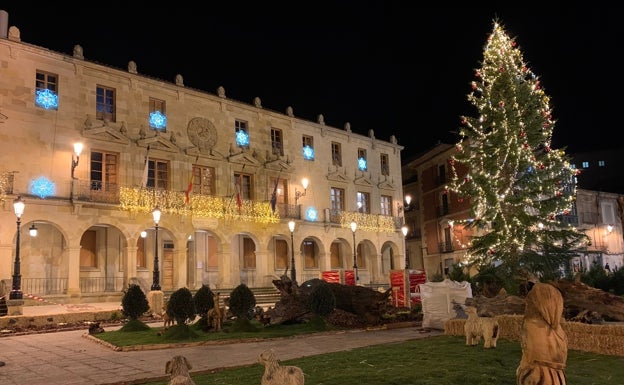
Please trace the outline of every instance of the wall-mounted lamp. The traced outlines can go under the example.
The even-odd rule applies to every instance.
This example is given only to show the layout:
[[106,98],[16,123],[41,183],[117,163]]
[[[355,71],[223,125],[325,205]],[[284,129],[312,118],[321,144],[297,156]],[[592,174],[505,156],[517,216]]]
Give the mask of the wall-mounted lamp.
[[307,188],[309,183],[309,181],[307,178],[303,178],[301,182],[302,185],[304,189],[303,192],[299,191],[295,188],[295,205],[299,204],[298,203],[298,199],[301,197],[305,196],[307,192]]
[[405,205],[399,205],[398,208],[399,211],[408,211],[411,209],[410,204],[412,200],[412,198],[409,194],[404,197],[405,201]]
[[30,226],[29,231],[29,235],[32,237],[36,237],[38,232],[38,230],[35,225],[34,223]]
[[83,148],[83,144],[81,143],[74,143],[74,154],[72,155],[71,172],[71,177],[72,179],[76,179],[74,174],[75,170],[79,163],[79,158]]

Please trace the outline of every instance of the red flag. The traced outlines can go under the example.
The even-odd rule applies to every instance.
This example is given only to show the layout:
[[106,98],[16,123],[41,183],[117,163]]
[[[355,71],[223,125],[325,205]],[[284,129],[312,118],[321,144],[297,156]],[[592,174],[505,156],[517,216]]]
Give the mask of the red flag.
[[194,177],[194,173],[192,171],[188,186],[185,193],[185,204],[188,205],[190,201],[190,194],[192,190],[193,186]]

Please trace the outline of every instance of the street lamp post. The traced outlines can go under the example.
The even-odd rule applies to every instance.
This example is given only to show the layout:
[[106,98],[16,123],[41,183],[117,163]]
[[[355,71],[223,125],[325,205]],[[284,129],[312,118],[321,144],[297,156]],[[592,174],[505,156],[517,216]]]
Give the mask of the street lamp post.
[[152,291],[160,291],[161,287],[159,281],[159,270],[158,266],[159,262],[158,257],[158,226],[161,215],[161,210],[157,206],[152,212],[155,225],[155,238],[154,259],[153,278],[153,282],[151,288]]
[[408,228],[405,224],[404,226],[402,226],[401,230],[404,236],[404,243],[405,263],[405,269],[409,269],[409,257],[407,253],[406,241],[406,237],[408,232]]
[[294,253],[294,238],[295,222],[291,220],[288,224],[291,236],[291,280],[296,283],[296,271]]
[[21,286],[20,245],[20,235],[21,217],[23,214],[25,206],[24,202],[19,195],[14,202],[14,212],[17,218],[16,253],[15,255],[14,268],[12,279],[12,289],[9,295],[9,299],[19,300],[23,298],[23,294],[21,290]]
[[353,237],[353,265],[355,277],[355,284],[357,285],[359,279],[357,261],[356,251],[355,234],[357,228],[357,224],[354,220],[350,225],[352,231]]

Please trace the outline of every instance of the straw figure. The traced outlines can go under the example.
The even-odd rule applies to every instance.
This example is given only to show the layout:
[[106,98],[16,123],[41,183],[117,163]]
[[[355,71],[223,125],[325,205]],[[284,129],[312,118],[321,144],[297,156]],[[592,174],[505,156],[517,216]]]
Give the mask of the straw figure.
[[192,366],[185,356],[177,355],[170,360],[166,363],[166,373],[170,375],[170,379],[167,385],[196,385],[196,383],[191,379],[189,371],[192,367]]
[[265,366],[265,370],[261,381],[261,385],[304,385],[304,374],[301,368],[294,366],[280,366],[273,349],[269,349],[261,353],[258,358],[258,362]]
[[208,311],[207,316],[209,321],[209,325],[216,331],[222,331],[222,324],[225,312],[225,307],[220,307],[220,293],[214,293],[213,296],[214,302],[214,306]]
[[553,286],[545,283],[536,283],[526,297],[526,307],[522,325],[521,338],[522,358],[516,371],[517,385],[567,385],[564,371],[567,359],[568,342],[567,337],[560,323],[563,312],[563,298],[559,290]]
[[478,316],[476,307],[472,306],[467,306],[465,310],[468,317],[464,325],[464,330],[466,338],[466,346],[474,346],[478,345],[481,337],[484,337],[484,348],[488,349],[491,348],[496,348],[496,345],[499,334],[499,324],[495,317],[482,317]]

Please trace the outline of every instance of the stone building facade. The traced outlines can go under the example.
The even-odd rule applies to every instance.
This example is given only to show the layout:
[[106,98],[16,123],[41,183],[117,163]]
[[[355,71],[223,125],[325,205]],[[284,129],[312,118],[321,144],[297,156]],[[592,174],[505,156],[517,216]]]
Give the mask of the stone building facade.
[[[141,74],[139,63],[130,61],[126,70],[88,61],[88,50],[76,45],[71,56],[21,41],[19,28],[12,26],[0,40],[0,239],[0,277],[6,292],[15,281],[16,254],[19,249],[21,291],[26,295],[77,301],[117,294],[134,281],[147,290],[157,281],[164,291],[185,287],[197,290],[203,283],[213,288],[232,288],[242,283],[252,288],[273,286],[271,281],[286,272],[301,283],[331,270],[344,280],[345,272],[357,270],[360,285],[388,285],[390,270],[403,268],[404,244],[400,207],[402,200],[401,149],[394,136],[379,140],[371,129],[367,136],[354,133],[347,122],[342,129],[326,125],[321,113],[315,122],[298,118],[291,106],[283,114],[264,107],[259,97],[249,104],[229,98],[222,86],[213,93],[187,87],[180,73],[171,82]],[[18,221],[12,203],[19,198],[26,204]],[[162,214],[157,222],[151,213],[156,207]],[[74,150],[75,142],[83,145],[79,156]],[[37,228],[36,238],[29,235],[30,228]],[[349,224],[354,221],[358,225],[353,232]]]

